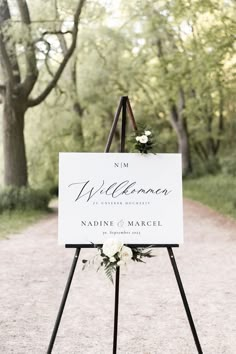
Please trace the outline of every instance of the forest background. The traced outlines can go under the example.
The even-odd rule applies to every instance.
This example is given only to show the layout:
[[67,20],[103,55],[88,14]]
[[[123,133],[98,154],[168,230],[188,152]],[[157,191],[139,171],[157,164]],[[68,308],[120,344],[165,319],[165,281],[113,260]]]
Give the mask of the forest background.
[[[182,152],[185,195],[209,205],[226,214],[236,218],[236,153],[235,149],[236,121],[235,110],[236,79],[236,3],[232,0],[135,0],[131,1],[55,0],[44,1],[0,0],[0,131],[0,212],[7,213],[15,209],[44,209],[52,195],[56,194],[58,182],[58,151],[79,151],[102,152],[120,96],[129,95],[137,122],[152,131],[157,143],[156,152]],[[116,152],[119,137],[118,132],[113,148]]]

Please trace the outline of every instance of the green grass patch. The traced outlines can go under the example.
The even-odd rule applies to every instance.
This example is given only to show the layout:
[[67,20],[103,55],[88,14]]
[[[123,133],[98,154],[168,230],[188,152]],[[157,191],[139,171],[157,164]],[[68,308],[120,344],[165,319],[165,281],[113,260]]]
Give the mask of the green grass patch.
[[221,213],[232,217],[236,219],[236,178],[231,176],[225,175],[218,175],[214,176],[208,175],[210,176],[206,176],[194,179],[186,179],[184,182],[184,196],[191,199],[201,202],[204,204]]
[[10,234],[17,233],[24,229],[26,227],[36,222],[49,213],[48,211],[36,210],[25,210],[21,211],[19,210],[16,210],[12,211],[7,211],[0,214],[0,238],[3,238]]

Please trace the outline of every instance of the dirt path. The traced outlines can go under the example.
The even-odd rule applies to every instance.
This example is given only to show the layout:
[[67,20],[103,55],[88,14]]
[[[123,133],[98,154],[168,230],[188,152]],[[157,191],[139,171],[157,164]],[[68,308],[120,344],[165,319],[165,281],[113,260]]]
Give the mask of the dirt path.
[[[0,242],[0,353],[33,354],[45,353],[48,344],[74,251],[57,246],[57,217],[53,215],[26,230],[23,234],[14,236]],[[236,222],[226,218],[195,202],[185,200],[185,243],[180,249],[176,249],[175,253],[194,319],[203,348],[204,354],[236,354]],[[146,265],[133,264],[122,270],[120,297],[120,310],[118,348],[118,354],[194,354],[196,351],[166,250],[159,249],[154,251],[157,256],[149,261]],[[102,273],[97,273],[91,269],[82,273],[79,261],[53,353],[62,354],[112,354],[113,308],[113,297],[114,289]],[[81,260],[86,256],[90,257],[94,250],[82,250]]]

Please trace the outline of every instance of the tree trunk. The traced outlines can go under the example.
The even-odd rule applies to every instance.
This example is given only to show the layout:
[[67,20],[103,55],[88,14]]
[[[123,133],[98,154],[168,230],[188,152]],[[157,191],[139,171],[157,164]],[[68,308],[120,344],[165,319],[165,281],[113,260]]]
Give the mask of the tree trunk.
[[177,131],[178,141],[178,149],[180,154],[181,152],[182,156],[182,173],[184,177],[192,172],[192,167],[190,150],[189,139],[186,129],[179,128],[178,133]]
[[192,166],[190,148],[189,138],[188,134],[187,123],[186,119],[180,116],[182,116],[182,110],[180,113],[175,104],[171,104],[170,115],[170,119],[172,126],[174,129],[177,135],[178,143],[178,150],[182,155],[182,173],[184,177],[192,172]]
[[27,167],[25,146],[24,135],[24,117],[25,111],[22,107],[22,101],[20,105],[12,101],[8,92],[4,99],[3,122],[3,140],[4,162],[4,179],[5,185],[9,186],[10,185],[19,187],[27,185]]

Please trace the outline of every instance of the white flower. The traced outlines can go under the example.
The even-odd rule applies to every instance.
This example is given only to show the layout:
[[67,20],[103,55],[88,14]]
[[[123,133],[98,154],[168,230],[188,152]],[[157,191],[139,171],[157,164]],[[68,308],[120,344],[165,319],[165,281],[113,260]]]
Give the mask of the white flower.
[[110,257],[109,261],[111,262],[115,262],[116,261],[115,257]]
[[139,143],[140,139],[140,136],[137,136],[136,138],[136,142],[137,140]]
[[144,144],[148,142],[148,137],[146,135],[142,135],[139,140],[139,142]]
[[125,265],[125,262],[124,261],[121,261],[117,262],[117,264],[118,266]]
[[131,260],[132,256],[133,256],[133,252],[132,252],[131,248],[127,247],[128,246],[123,246],[121,250],[120,251],[119,256],[121,261],[125,263],[126,263]]
[[119,241],[115,239],[107,239],[104,243],[102,249],[104,254],[109,257],[109,258],[113,256],[118,252],[119,252],[123,245],[122,242]]
[[148,136],[150,136],[151,135],[151,131],[145,131],[145,135]]

